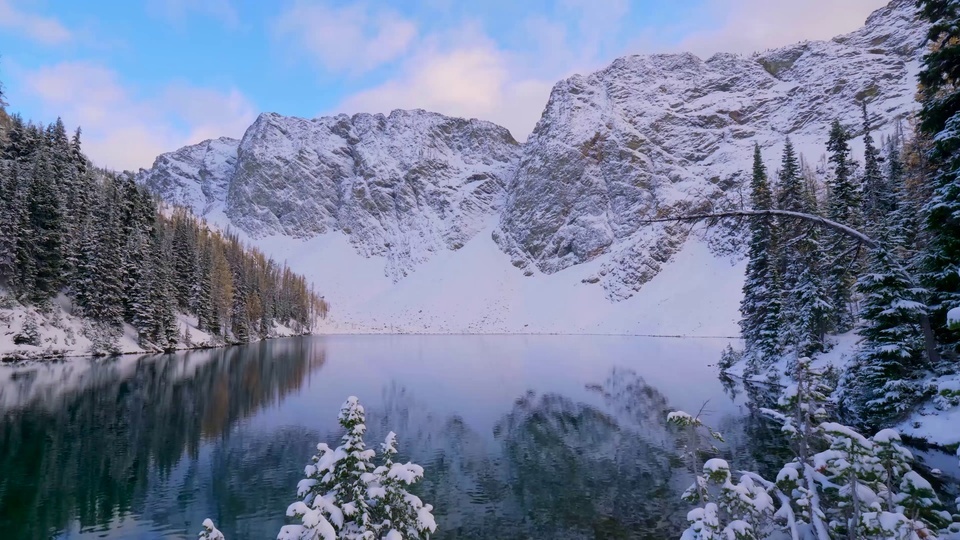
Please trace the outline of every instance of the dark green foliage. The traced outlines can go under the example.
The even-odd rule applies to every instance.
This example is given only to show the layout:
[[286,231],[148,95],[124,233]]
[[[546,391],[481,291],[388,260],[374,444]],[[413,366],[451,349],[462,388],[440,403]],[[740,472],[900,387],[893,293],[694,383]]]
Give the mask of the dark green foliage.
[[[800,220],[783,220],[776,230],[778,238],[773,241],[776,249],[772,251],[776,258],[775,270],[780,277],[774,288],[779,294],[781,316],[775,327],[781,345],[794,349],[805,355],[821,351],[824,345],[824,336],[829,327],[830,319],[834,312],[824,281],[824,251],[821,245],[821,234],[818,228]],[[816,203],[802,179],[798,158],[789,137],[785,144],[779,175],[777,203],[780,209],[805,213],[816,213]]]
[[[829,161],[833,167],[833,176],[829,183],[828,218],[836,222],[855,227],[859,226],[860,201],[857,186],[851,173],[849,134],[838,120],[832,123],[828,142],[826,146],[829,154]],[[850,251],[856,248],[853,241],[842,234],[831,232],[827,234],[827,245],[826,252],[829,261],[825,283],[829,300],[832,307],[828,323],[828,329],[843,332],[851,328],[854,321],[850,306],[855,279],[856,263],[850,259]]]
[[[862,312],[865,323],[860,333],[864,339],[853,369],[848,374],[845,386],[850,389],[847,402],[853,413],[851,417],[860,419],[862,424],[872,427],[887,426],[902,417],[921,397],[920,377],[924,360],[923,340],[920,325],[920,314],[926,311],[926,306],[916,300],[916,292],[911,277],[906,274],[893,253],[884,248],[871,251],[866,271],[859,280],[858,287],[864,298]],[[892,239],[886,234],[879,239],[883,245],[893,245]]]
[[[750,233],[746,277],[743,290],[744,294],[740,307],[741,316],[740,327],[746,343],[747,350],[753,360],[773,359],[780,351],[781,283],[776,263],[775,241],[777,237],[777,225],[761,218],[753,218],[750,222]],[[755,145],[753,171],[751,183],[751,205],[754,210],[769,209],[773,207],[773,196],[762,159],[760,148]]]
[[[862,102],[864,154],[863,193],[862,201],[864,222],[868,231],[873,233],[879,230],[877,226],[894,208],[891,185],[887,183],[882,171],[880,153],[875,144],[872,133],[872,129],[865,102]],[[902,165],[897,164],[897,168],[902,170]]]
[[315,317],[326,312],[326,304],[309,289],[304,278],[268,260],[261,252],[246,248],[235,236],[216,233],[182,210],[174,209],[169,217],[163,214],[157,201],[127,173],[117,174],[91,167],[81,150],[79,128],[71,139],[60,119],[44,129],[14,116],[0,143],[0,285],[21,301],[44,309],[57,294],[65,293],[73,300],[76,311],[92,320],[93,333],[115,339],[123,322],[133,325],[144,345],[163,350],[174,348],[180,340],[177,313],[196,314],[201,329],[213,330],[228,340],[244,342],[268,335],[276,321],[305,331],[310,328]]
[[932,174],[931,185],[934,194],[926,205],[926,230],[929,237],[929,244],[925,254],[925,278],[930,289],[933,326],[937,329],[942,343],[953,346],[960,338],[957,332],[949,330],[945,323],[945,311],[960,305],[960,276],[957,271],[960,263],[960,138],[960,11],[960,5],[954,0],[918,0],[921,16],[932,24],[928,32],[929,50],[924,57],[919,77],[922,107],[919,116],[919,132],[934,141],[927,157]]

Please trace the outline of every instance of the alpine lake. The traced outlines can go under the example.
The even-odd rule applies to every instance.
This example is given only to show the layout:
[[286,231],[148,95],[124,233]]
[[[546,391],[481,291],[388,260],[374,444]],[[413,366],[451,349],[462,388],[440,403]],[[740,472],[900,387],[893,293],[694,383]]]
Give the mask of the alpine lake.
[[[680,538],[689,506],[679,498],[692,479],[679,456],[677,436],[665,420],[672,409],[698,413],[726,439],[718,451],[736,468],[753,469],[772,478],[790,455],[779,429],[747,404],[751,390],[719,378],[715,364],[729,340],[601,336],[477,336],[361,335],[289,338],[227,348],[140,357],[73,359],[59,363],[0,367],[0,539],[196,538],[204,518],[211,517],[229,540],[274,539],[282,524],[291,523],[284,515],[319,441],[335,446],[341,436],[335,417],[347,396],[356,394],[367,411],[367,445],[376,449],[388,431],[397,432],[401,458],[422,464],[426,475],[413,491],[433,507],[438,526],[434,539]],[[960,475],[955,458],[935,451],[916,451],[922,466],[944,470],[939,480],[955,493]]]

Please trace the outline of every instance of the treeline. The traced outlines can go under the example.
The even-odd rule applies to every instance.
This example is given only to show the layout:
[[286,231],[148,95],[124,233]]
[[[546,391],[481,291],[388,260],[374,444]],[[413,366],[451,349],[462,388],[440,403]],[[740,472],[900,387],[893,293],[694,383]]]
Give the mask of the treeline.
[[241,243],[236,236],[212,230],[182,209],[165,207],[127,173],[119,174],[92,167],[82,152],[79,128],[71,138],[60,120],[46,127],[24,122],[19,116],[12,116],[0,130],[0,285],[22,303],[48,310],[57,294],[64,293],[72,300],[75,312],[94,321],[94,343],[115,341],[124,322],[135,327],[144,346],[166,350],[191,341],[190,331],[180,332],[177,313],[196,315],[199,329],[228,342],[244,342],[269,335],[276,324],[288,325],[298,332],[310,329],[316,317],[326,316],[327,305],[309,286],[305,279]]
[[[778,358],[789,349],[806,356],[825,351],[826,335],[850,331],[862,311],[856,291],[856,277],[864,269],[866,248],[841,233],[822,229],[805,221],[782,217],[777,219],[753,218],[750,224],[747,275],[741,307],[741,328],[753,361],[762,364]],[[906,169],[902,158],[903,144],[899,129],[878,147],[874,141],[871,124],[864,104],[862,126],[858,126],[866,148],[863,168],[851,159],[849,143],[853,130],[834,121],[826,147],[828,156],[818,172],[799,157],[790,139],[786,138],[779,168],[772,182],[768,175],[759,146],[755,147],[751,191],[751,205],[756,210],[776,209],[823,216],[833,221],[866,231],[873,236],[890,235],[895,228],[898,238],[915,237],[918,223],[909,219],[916,210],[905,189]]]
[[[960,60],[960,5],[943,0],[920,0],[921,12],[933,25],[919,83],[922,110],[911,124],[913,135],[907,140],[899,123],[891,136],[877,144],[865,103],[860,127],[843,126],[838,120],[832,124],[826,146],[827,158],[819,171],[802,165],[788,138],[774,182],[769,179],[758,147],[755,151],[750,200],[755,209],[779,209],[818,215],[865,232],[879,244],[873,250],[844,235],[797,219],[751,219],[747,274],[741,310],[741,326],[750,370],[760,372],[788,353],[795,358],[824,352],[828,345],[824,336],[856,329],[862,338],[855,359],[839,383],[840,398],[849,419],[871,427],[889,425],[929,398],[941,406],[960,404],[960,393],[938,383],[960,372],[957,356],[960,332],[947,321],[948,310],[960,306]],[[862,134],[865,152],[862,166],[850,158],[849,139]]]

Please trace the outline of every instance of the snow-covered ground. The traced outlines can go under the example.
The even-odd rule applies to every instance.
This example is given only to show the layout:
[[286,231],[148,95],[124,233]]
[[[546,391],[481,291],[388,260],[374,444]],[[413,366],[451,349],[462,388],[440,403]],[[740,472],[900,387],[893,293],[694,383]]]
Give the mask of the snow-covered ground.
[[386,275],[384,258],[359,256],[345,235],[335,231],[306,240],[277,236],[251,241],[276,260],[285,262],[312,281],[331,304],[330,317],[320,323],[319,331],[329,333],[481,333],[606,334],[737,337],[738,308],[743,280],[743,263],[711,253],[705,241],[692,237],[650,282],[631,298],[618,302],[610,301],[601,285],[588,282],[605,263],[607,256],[548,275],[536,272],[527,277],[491,239],[492,223],[457,251],[442,250],[397,283]]
[[[895,427],[902,435],[924,440],[940,446],[949,447],[960,444],[960,405],[954,405],[955,401],[934,398],[912,413]],[[830,340],[834,345],[828,352],[813,358],[812,365],[816,368],[834,367],[842,371],[852,359],[858,346],[860,338],[854,331],[837,336],[831,336]],[[960,393],[960,374],[930,378],[925,384],[937,389],[937,392],[948,391]],[[789,357],[785,356],[766,373],[757,378],[767,380],[771,377],[785,387],[790,382],[787,367]],[[727,371],[731,375],[743,378],[745,366],[743,361]]]
[[[94,328],[90,321],[73,314],[73,307],[69,299],[63,295],[56,298],[49,312],[41,312],[32,307],[24,306],[12,300],[4,290],[0,289],[0,361],[43,359],[110,354],[145,354],[159,351],[141,346],[138,341],[136,329],[126,323],[120,331],[107,332]],[[181,338],[177,348],[181,350],[224,346],[223,339],[199,330],[196,317],[180,313],[177,318]],[[276,325],[270,337],[282,337],[296,335],[294,329],[281,325]],[[20,343],[30,332],[30,326],[36,329],[34,343]]]

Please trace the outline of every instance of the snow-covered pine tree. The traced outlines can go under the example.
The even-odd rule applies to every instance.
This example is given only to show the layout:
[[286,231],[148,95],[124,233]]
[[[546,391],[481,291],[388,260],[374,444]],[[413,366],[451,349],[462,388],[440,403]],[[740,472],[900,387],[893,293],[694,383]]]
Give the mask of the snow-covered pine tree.
[[[776,270],[782,278],[781,333],[779,340],[784,346],[800,350],[805,354],[821,350],[823,346],[823,336],[828,327],[832,306],[826,291],[822,273],[823,249],[818,228],[800,220],[782,220],[777,231],[780,239],[776,251]],[[815,213],[816,203],[801,176],[800,164],[791,141],[788,137],[785,144],[778,177],[777,201],[778,209],[806,213]]]
[[[800,165],[791,139],[787,136],[785,143],[778,175],[778,185],[776,207],[781,210],[802,211],[809,210],[806,192],[800,172]],[[795,229],[798,227],[794,221],[788,228],[790,237],[794,237]]]
[[923,59],[918,77],[921,89],[921,106],[918,130],[934,142],[927,157],[935,175],[929,181],[933,188],[933,194],[926,206],[926,231],[929,237],[929,244],[924,252],[925,280],[930,286],[933,327],[938,330],[941,343],[952,349],[960,338],[959,333],[946,327],[945,318],[947,310],[960,306],[960,275],[957,270],[960,259],[960,4],[954,0],[918,0],[919,14],[931,24],[927,34],[929,48]]
[[37,305],[44,305],[59,292],[62,282],[64,223],[64,213],[54,172],[51,153],[48,149],[42,148],[34,157],[32,175],[28,190],[27,200],[28,230],[25,248],[35,270],[32,285],[25,292],[28,300]]
[[436,527],[431,505],[424,505],[420,498],[408,492],[406,488],[423,478],[423,467],[412,463],[394,463],[393,459],[396,454],[396,434],[390,431],[381,447],[381,455],[382,463],[374,471],[376,485],[369,488],[368,492],[375,501],[373,512],[374,526],[378,536],[386,540],[427,540]]
[[857,283],[863,299],[861,316],[864,322],[860,331],[863,341],[856,357],[854,365],[845,376],[842,384],[845,404],[850,408],[850,417],[858,419],[860,425],[875,426],[889,425],[909,411],[922,396],[921,375],[925,363],[924,348],[920,317],[927,307],[917,299],[918,293],[913,279],[905,273],[903,266],[885,246],[895,245],[888,229],[878,239],[879,247],[871,251],[865,271]]
[[682,496],[683,501],[698,505],[686,515],[690,526],[682,535],[681,540],[719,540],[723,539],[754,540],[764,539],[771,530],[774,506],[765,486],[754,481],[759,475],[743,474],[738,482],[734,482],[728,463],[721,459],[710,459],[700,468],[695,465],[701,451],[717,452],[711,440],[723,440],[721,436],[700,420],[699,416],[695,417],[683,411],[673,411],[667,415],[667,423],[680,429],[679,447],[681,459],[685,461],[694,478],[693,484],[686,489]]
[[230,320],[231,322],[231,330],[235,339],[240,342],[248,342],[250,339],[250,323],[248,309],[248,295],[246,279],[244,274],[242,274],[239,267],[233,274],[233,281],[234,285]]
[[0,205],[0,286],[9,286],[12,279],[16,272],[16,249],[20,232],[19,228],[21,221],[19,216],[16,180],[17,176],[17,166],[14,161],[0,158],[0,199],[6,203]]
[[[859,227],[861,206],[859,192],[851,170],[849,140],[849,134],[837,119],[831,125],[827,148],[830,162],[833,166],[833,173],[829,183],[829,193],[827,217],[833,221],[854,227]],[[852,243],[845,235],[829,232],[826,239],[826,250],[828,265],[826,269],[826,284],[830,307],[829,330],[844,332],[852,327],[855,318],[850,306],[856,273],[856,260],[851,252]]]
[[219,325],[216,319],[212,298],[212,285],[211,278],[212,258],[210,242],[205,233],[200,246],[200,257],[195,276],[198,285],[196,295],[196,312],[198,320],[198,328],[206,332],[218,333]]
[[[193,276],[196,271],[197,258],[196,247],[196,227],[191,227],[186,214],[181,211],[174,214],[173,218],[172,251],[174,272],[178,276]],[[186,312],[191,308],[191,301],[193,294],[193,281],[186,279],[178,279],[174,284],[178,310]]]
[[828,294],[827,280],[823,266],[823,249],[820,243],[820,231],[815,227],[811,227],[809,231],[794,241],[790,247],[794,252],[787,265],[787,274],[790,280],[787,288],[784,314],[786,343],[795,348],[796,353],[802,355],[810,355],[824,351],[826,334],[831,328],[831,316],[834,312],[834,306]]
[[339,418],[340,426],[346,431],[341,440],[341,445],[334,450],[324,443],[317,444],[319,452],[305,470],[307,477],[298,484],[298,496],[301,500],[291,504],[287,511],[288,516],[301,518],[301,525],[284,526],[278,538],[291,539],[335,538],[345,540],[374,539],[377,525],[372,517],[368,490],[375,482],[374,467],[372,463],[376,451],[367,449],[363,439],[366,430],[364,409],[355,396],[350,396],[341,407]]
[[881,168],[880,152],[875,143],[872,133],[872,128],[865,101],[861,102],[863,122],[864,162],[864,168],[862,184],[863,193],[862,200],[862,212],[868,233],[875,233],[877,224],[883,221],[893,209],[891,201],[891,190],[892,186],[887,183]]
[[[775,358],[781,352],[780,333],[781,302],[780,277],[777,271],[776,259],[777,225],[770,220],[754,218],[750,222],[750,235],[748,247],[748,261],[742,299],[740,307],[741,317],[740,326],[748,354],[754,364]],[[750,200],[753,209],[769,209],[773,207],[773,197],[759,146],[755,144]]]

